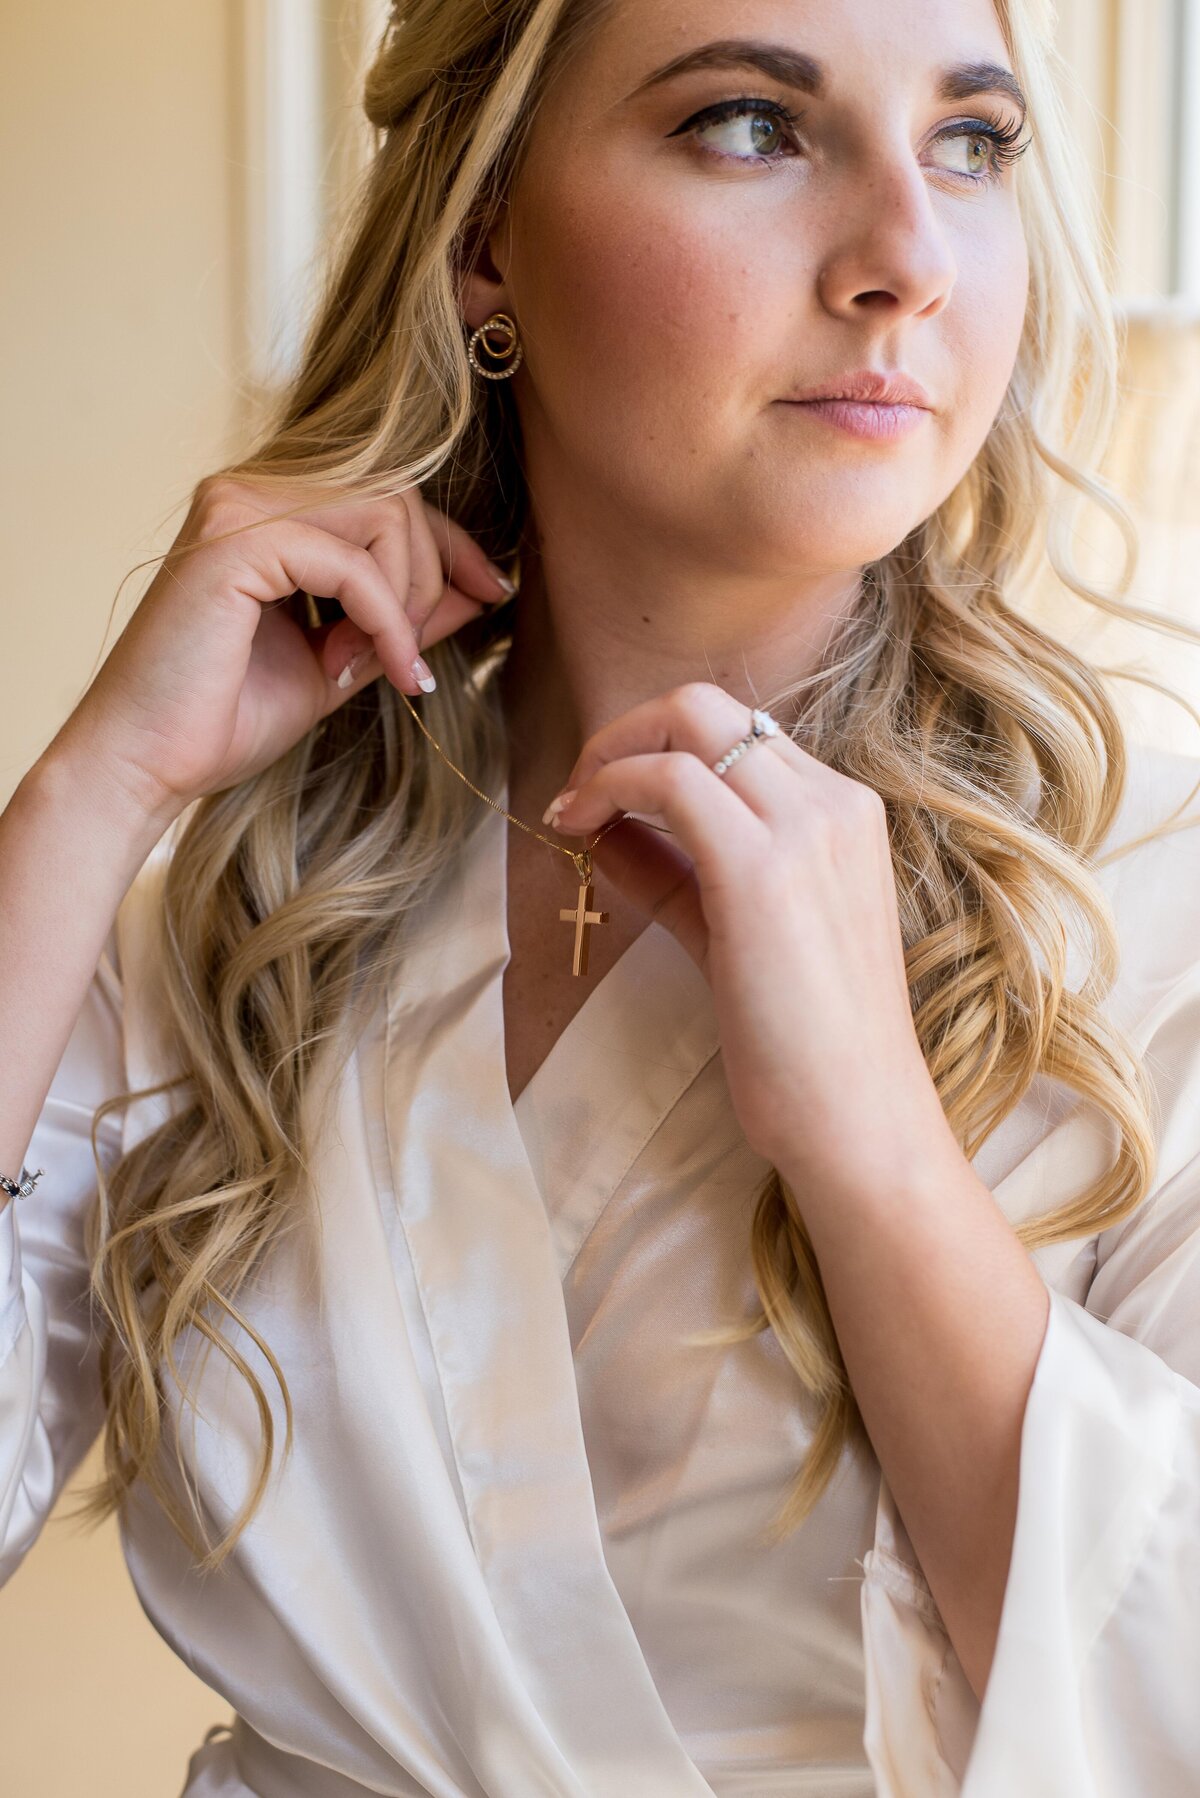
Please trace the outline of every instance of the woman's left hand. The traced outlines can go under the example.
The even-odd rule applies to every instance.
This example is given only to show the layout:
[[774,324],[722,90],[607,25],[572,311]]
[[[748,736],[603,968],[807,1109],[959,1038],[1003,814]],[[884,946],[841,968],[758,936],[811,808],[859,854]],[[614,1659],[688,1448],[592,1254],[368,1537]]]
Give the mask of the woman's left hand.
[[823,765],[782,731],[755,744],[721,776],[711,766],[750,730],[750,707],[713,683],[694,682],[633,707],[588,739],[564,788],[576,796],[547,821],[564,834],[589,839],[619,812],[661,818],[672,837],[630,818],[608,832],[592,851],[593,862],[635,906],[672,931],[712,986],[727,1084],[745,1139],[793,1182],[828,1190],[889,1179],[950,1132],[912,1022],[885,807],[875,791]]

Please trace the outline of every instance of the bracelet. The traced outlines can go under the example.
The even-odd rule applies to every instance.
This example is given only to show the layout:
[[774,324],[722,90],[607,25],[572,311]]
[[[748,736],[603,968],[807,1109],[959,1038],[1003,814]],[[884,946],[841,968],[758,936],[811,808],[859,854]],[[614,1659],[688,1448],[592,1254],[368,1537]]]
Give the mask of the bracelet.
[[38,1181],[43,1176],[45,1169],[39,1169],[35,1174],[31,1174],[23,1164],[19,1183],[15,1183],[5,1175],[0,1174],[0,1187],[13,1198],[24,1198],[31,1195]]

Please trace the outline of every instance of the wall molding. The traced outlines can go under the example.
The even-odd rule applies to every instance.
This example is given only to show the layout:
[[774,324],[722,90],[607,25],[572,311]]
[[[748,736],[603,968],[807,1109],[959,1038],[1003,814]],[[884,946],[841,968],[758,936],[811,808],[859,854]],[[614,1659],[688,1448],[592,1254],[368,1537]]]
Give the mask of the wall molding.
[[320,0],[239,0],[241,65],[242,293],[243,376],[254,394],[270,390],[294,370],[300,343],[302,310],[311,266],[321,243],[325,217],[323,186],[328,146],[324,38]]

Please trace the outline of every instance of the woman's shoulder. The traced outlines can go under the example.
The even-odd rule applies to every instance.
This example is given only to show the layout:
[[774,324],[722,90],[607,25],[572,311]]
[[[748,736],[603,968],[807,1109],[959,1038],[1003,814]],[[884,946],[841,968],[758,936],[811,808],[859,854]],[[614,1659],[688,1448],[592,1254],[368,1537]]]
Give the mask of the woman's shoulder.
[[1194,827],[1200,824],[1200,752],[1182,752],[1158,744],[1132,739],[1127,740],[1127,776],[1122,801],[1107,840],[1114,848],[1143,831],[1151,831],[1179,809],[1181,819],[1187,819],[1189,828],[1158,840],[1164,844],[1176,841],[1185,855],[1200,856],[1200,840],[1194,833]]
[[1200,978],[1200,756],[1133,740],[1127,746],[1127,780],[1119,810],[1094,860],[1096,877],[1112,908],[1121,950],[1121,984],[1133,1015],[1167,991]]

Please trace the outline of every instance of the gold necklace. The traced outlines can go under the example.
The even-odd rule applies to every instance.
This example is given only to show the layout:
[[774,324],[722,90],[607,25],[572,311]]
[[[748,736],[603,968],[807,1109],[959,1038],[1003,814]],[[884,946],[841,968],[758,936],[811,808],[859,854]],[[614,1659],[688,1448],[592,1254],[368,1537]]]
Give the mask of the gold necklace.
[[572,973],[583,976],[588,971],[588,932],[591,926],[609,923],[609,912],[593,909],[593,872],[590,850],[600,838],[625,818],[624,812],[604,827],[589,846],[577,851],[553,841],[515,817],[478,788],[451,760],[427,728],[407,694],[397,688],[418,726],[449,767],[484,801],[512,823],[557,851],[570,857],[575,866],[580,882],[576,906],[559,910],[559,920],[575,925]]

